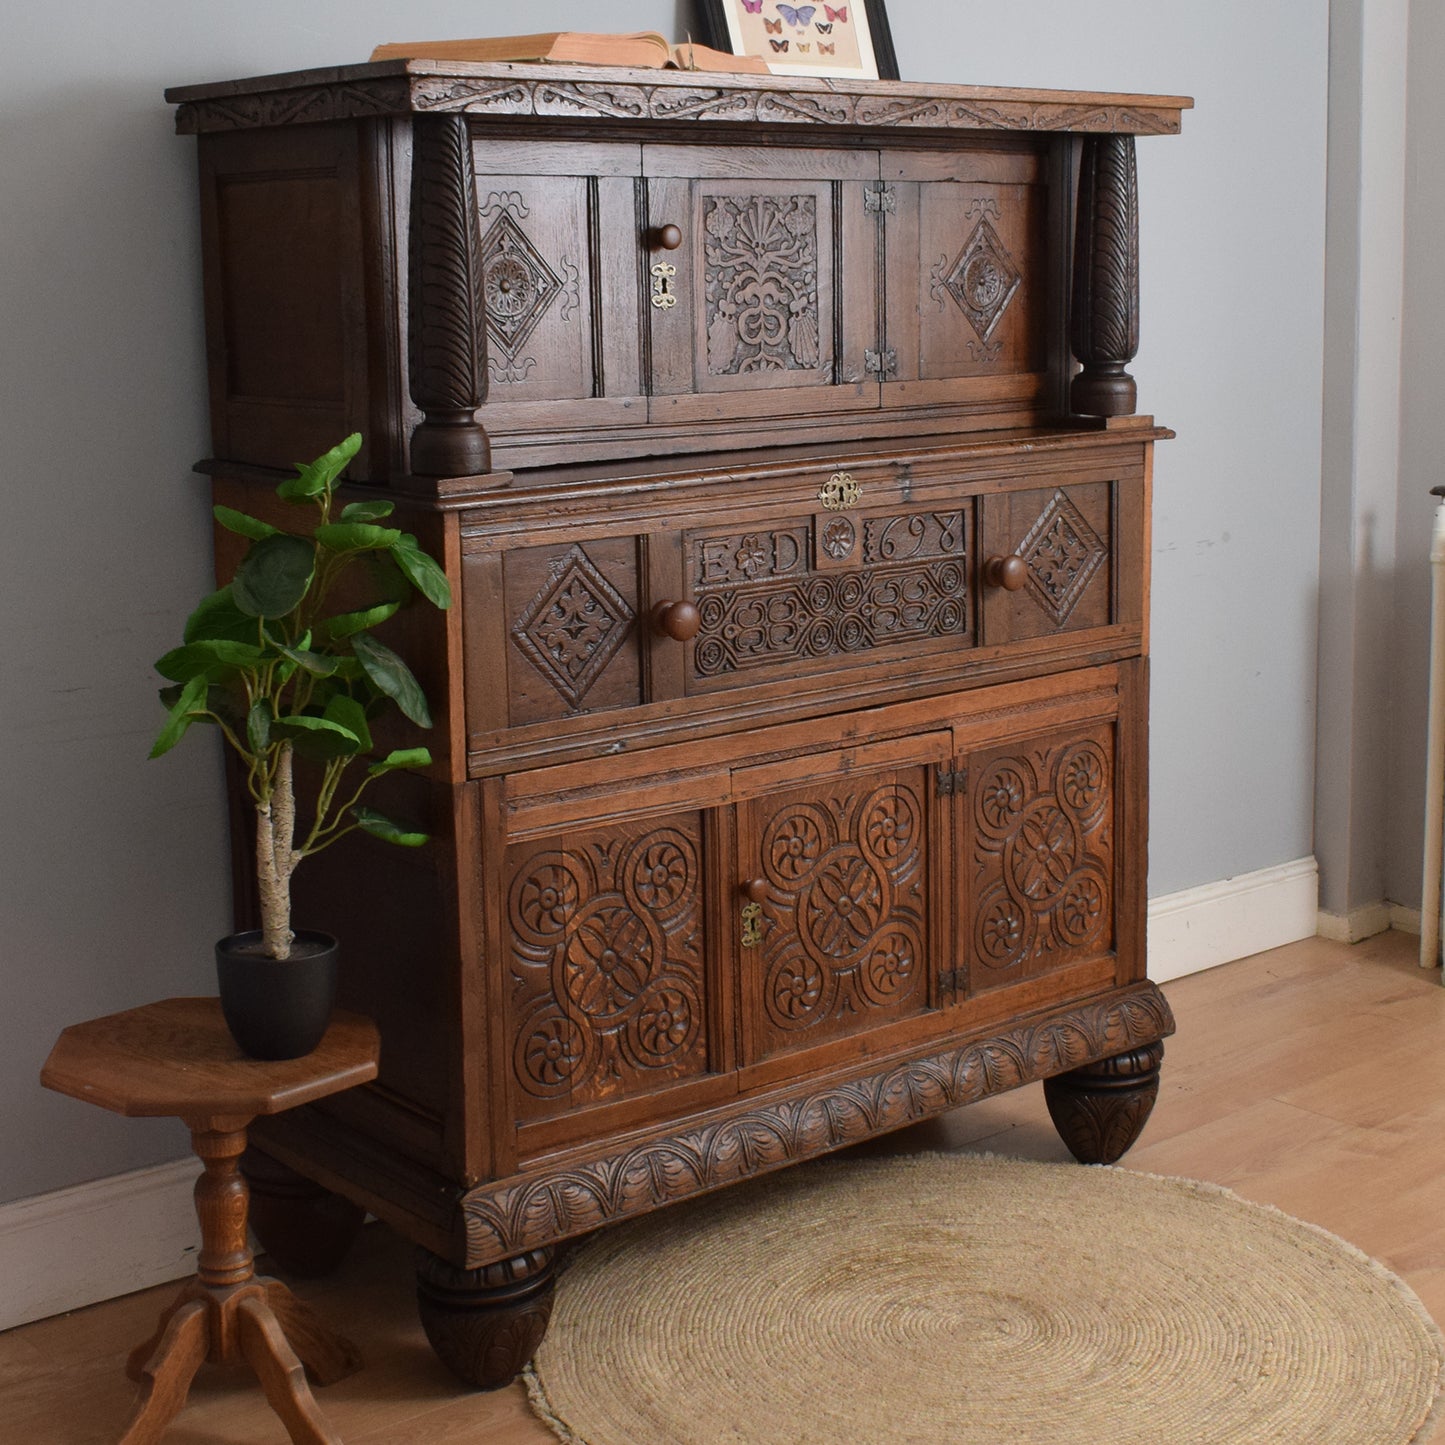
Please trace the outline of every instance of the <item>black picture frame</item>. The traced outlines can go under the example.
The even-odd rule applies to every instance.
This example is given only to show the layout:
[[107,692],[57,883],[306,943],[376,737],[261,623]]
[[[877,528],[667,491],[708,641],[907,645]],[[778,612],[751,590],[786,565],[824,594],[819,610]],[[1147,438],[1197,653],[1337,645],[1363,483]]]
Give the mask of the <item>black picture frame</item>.
[[[866,19],[867,41],[859,30],[858,47],[863,67],[839,67],[811,51],[808,65],[796,64],[790,50],[788,63],[758,49],[749,50],[736,44],[748,14],[766,13],[778,10],[778,0],[694,0],[700,43],[726,52],[757,55],[768,63],[771,73],[794,76],[808,75],[867,78],[870,59],[879,79],[898,80],[899,71],[884,0],[849,0],[836,8],[825,0],[816,0],[816,4],[784,7],[796,13],[811,9],[810,19],[816,25],[816,16],[841,14],[852,7]],[[793,26],[793,33],[808,28]],[[816,43],[811,35],[808,44]]]

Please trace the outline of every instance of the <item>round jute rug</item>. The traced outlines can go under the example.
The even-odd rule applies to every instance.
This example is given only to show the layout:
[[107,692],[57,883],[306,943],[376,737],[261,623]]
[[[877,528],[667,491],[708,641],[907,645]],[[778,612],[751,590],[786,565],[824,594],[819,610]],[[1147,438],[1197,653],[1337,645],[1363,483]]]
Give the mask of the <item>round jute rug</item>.
[[931,1155],[808,1165],[606,1233],[579,1251],[561,1278],[552,1323],[529,1378],[534,1406],[563,1440],[590,1445],[1098,1445],[1401,1445],[1429,1441],[1445,1358],[1440,1332],[1404,1282],[1337,1237],[1214,1186],[1123,1171],[972,1156]]

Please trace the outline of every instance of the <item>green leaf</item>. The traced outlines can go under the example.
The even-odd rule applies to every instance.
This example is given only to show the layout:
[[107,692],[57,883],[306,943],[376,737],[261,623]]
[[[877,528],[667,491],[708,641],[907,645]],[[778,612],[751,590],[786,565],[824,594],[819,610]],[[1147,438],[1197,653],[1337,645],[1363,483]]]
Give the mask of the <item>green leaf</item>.
[[306,595],[313,577],[315,560],[314,547],[306,539],[285,533],[277,533],[253,544],[238,567],[232,586],[233,601],[240,610],[249,616],[270,619],[284,617],[295,609]]
[[429,766],[433,760],[427,747],[393,750],[384,758],[369,766],[368,775],[375,777],[394,770],[418,768]]
[[235,605],[230,586],[226,586],[202,600],[188,618],[182,635],[186,643],[220,639],[254,643],[257,639],[257,621],[246,615]]
[[429,834],[405,830],[398,824],[369,808],[355,805],[350,811],[360,827],[368,833],[383,840],[400,846],[417,847],[429,841]]
[[332,656],[312,651],[300,646],[294,647],[276,643],[277,651],[303,669],[317,677],[330,677],[337,669],[338,659]]
[[369,751],[373,745],[364,707],[354,699],[345,694],[337,694],[328,700],[323,715],[324,719],[338,724],[357,736],[360,751]]
[[395,529],[379,527],[368,523],[352,522],[340,522],[317,526],[314,535],[319,544],[334,552],[343,553],[387,550],[397,542],[402,534]]
[[370,608],[337,616],[324,620],[320,625],[322,631],[332,640],[339,640],[370,629],[387,620],[399,610],[401,603],[394,601],[380,604]]
[[391,515],[396,509],[391,501],[376,500],[352,502],[346,505],[340,513],[340,522],[369,522],[381,520]]
[[200,674],[187,681],[172,706],[166,720],[148,756],[153,759],[161,756],[175,746],[195,719],[195,714],[202,704],[208,685],[204,674]]
[[451,604],[451,589],[444,570],[431,556],[420,548],[415,536],[403,533],[390,549],[390,554],[407,577],[420,592],[439,609],[446,610]]
[[277,495],[290,502],[317,496],[333,488],[341,474],[360,448],[362,441],[360,433],[354,433],[309,464],[297,464],[297,476],[282,483],[277,489]]
[[228,668],[246,669],[257,666],[265,655],[262,649],[252,644],[221,639],[210,639],[186,644],[163,655],[155,664],[157,672],[171,681],[188,682],[194,677],[211,675],[213,680]]
[[269,748],[271,740],[272,707],[266,699],[258,699],[251,707],[247,713],[245,726],[246,740],[253,754],[262,754]]
[[273,734],[277,733],[292,740],[298,750],[311,757],[323,760],[354,755],[361,751],[361,741],[353,731],[330,719],[300,714],[277,718],[272,725]]
[[254,540],[259,540],[277,533],[279,529],[259,519],[223,505],[215,505],[213,509],[213,514],[219,524],[227,530]]
[[397,654],[369,634],[361,633],[352,638],[352,650],[370,681],[383,693],[392,698],[405,716],[420,727],[431,727],[431,718],[425,696],[411,671]]

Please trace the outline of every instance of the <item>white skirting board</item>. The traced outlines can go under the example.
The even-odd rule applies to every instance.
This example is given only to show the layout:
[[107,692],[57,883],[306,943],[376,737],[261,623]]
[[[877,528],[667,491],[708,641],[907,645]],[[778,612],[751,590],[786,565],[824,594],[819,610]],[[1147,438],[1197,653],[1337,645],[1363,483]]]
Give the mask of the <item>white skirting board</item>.
[[[0,1330],[185,1276],[193,1270],[198,1241],[191,1191],[200,1166],[193,1158],[67,1188],[0,1207]],[[1163,982],[1315,934],[1317,925],[1318,871],[1313,857],[1151,900],[1147,913],[1150,977]]]

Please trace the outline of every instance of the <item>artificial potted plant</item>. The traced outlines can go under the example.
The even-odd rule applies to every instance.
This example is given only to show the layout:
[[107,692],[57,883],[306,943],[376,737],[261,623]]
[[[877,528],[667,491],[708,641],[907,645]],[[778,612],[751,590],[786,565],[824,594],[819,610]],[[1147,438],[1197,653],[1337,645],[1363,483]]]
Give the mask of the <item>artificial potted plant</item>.
[[[255,856],[261,928],[223,938],[216,948],[221,1001],[227,1022],[243,1051],[262,1058],[295,1058],[316,1047],[329,1020],[335,984],[336,942],[326,934],[292,931],[290,878],[300,861],[358,830],[402,847],[424,844],[427,836],[405,828],[360,802],[372,783],[388,772],[430,765],[428,749],[414,746],[374,757],[370,724],[394,707],[419,728],[431,726],[426,698],[406,662],[372,634],[415,591],[440,609],[451,604],[446,574],[411,535],[382,524],[394,509],[388,500],[360,500],[335,508],[337,483],[362,442],[355,433],[277,487],[281,499],[317,511],[309,531],[291,532],[226,506],[213,509],[220,525],[250,541],[229,582],[200,603],[185,624],[182,645],[164,654],[155,667],[171,683],[160,694],[169,711],[150,756],[164,755],[197,721],[215,725],[236,756],[255,812]],[[353,574],[368,573],[369,600],[357,601]],[[372,758],[358,775],[353,764]]]

